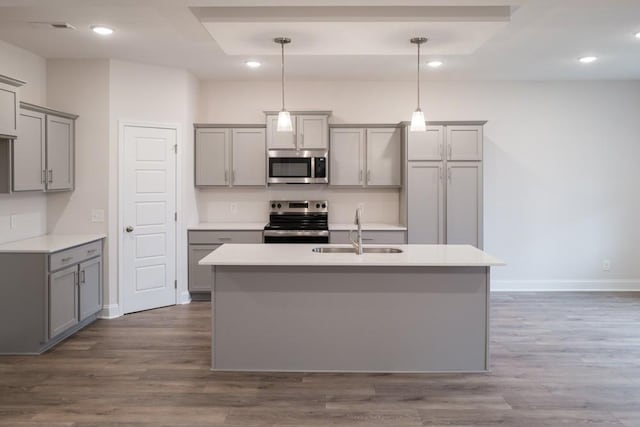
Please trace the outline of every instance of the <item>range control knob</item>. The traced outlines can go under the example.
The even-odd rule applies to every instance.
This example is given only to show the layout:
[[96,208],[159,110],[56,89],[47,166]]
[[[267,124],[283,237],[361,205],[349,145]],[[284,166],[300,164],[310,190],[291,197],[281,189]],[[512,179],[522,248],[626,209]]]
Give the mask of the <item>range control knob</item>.
[[326,208],[327,206],[324,202],[322,205],[322,208]]
[[282,206],[279,202],[277,205],[278,208],[281,208]]
[[320,208],[320,204],[316,204],[315,206],[317,209]]
[[275,202],[274,204],[273,202],[271,205],[271,208],[275,208],[276,206]]

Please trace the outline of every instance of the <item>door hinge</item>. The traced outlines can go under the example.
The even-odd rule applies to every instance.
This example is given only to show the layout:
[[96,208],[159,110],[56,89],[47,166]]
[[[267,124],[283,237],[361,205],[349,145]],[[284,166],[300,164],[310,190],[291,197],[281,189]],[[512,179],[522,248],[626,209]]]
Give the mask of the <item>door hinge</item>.
[[174,212],[174,221],[177,222],[178,216],[177,212]]
[[177,289],[177,280],[178,279],[174,280],[174,289]]
[[177,155],[178,149],[178,145],[176,144],[174,144],[174,151]]

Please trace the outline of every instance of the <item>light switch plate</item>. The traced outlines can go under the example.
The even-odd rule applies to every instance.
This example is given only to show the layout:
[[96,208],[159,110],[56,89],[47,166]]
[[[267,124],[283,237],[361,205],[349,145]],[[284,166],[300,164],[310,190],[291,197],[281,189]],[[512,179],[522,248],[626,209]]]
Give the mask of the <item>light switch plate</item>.
[[14,229],[16,226],[17,219],[17,215],[12,214],[9,218],[9,223],[10,229]]
[[230,203],[229,208],[230,206],[230,212],[233,213],[237,213],[238,208],[237,203]]
[[104,222],[105,218],[105,214],[103,209],[92,209],[91,212],[91,221],[95,223],[100,223]]

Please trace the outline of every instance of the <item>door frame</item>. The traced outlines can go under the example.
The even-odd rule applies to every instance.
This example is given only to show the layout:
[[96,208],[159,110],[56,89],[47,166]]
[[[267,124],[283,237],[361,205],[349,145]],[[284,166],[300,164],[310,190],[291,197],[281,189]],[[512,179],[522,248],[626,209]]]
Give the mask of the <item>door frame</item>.
[[[117,234],[118,232],[117,255],[118,300],[119,315],[124,315],[124,256],[124,235],[122,231],[124,227],[124,188],[125,160],[124,156],[125,148],[124,134],[127,127],[140,127],[176,130],[176,138],[177,152],[175,158],[175,204],[176,212],[182,208],[182,163],[181,159],[182,145],[182,126],[178,123],[165,123],[125,120],[118,120],[118,195]],[[184,275],[183,269],[179,264],[180,255],[179,248],[187,242],[182,242],[180,230],[182,230],[182,215],[178,215],[178,219],[175,223],[175,278],[178,282],[178,286],[175,290],[175,304],[186,303],[179,299],[180,280]]]

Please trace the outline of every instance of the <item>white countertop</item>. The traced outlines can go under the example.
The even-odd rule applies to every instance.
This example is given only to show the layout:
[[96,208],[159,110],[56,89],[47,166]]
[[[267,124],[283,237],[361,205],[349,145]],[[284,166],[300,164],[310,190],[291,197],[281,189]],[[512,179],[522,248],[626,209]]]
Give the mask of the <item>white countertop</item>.
[[199,265],[244,266],[268,265],[287,266],[395,266],[399,267],[418,266],[497,266],[504,265],[503,261],[488,254],[470,245],[365,245],[365,247],[387,246],[402,249],[403,253],[395,254],[366,254],[360,255],[345,253],[318,253],[312,252],[312,248],[319,247],[349,247],[349,245],[294,244],[225,244],[199,261]]
[[77,246],[87,243],[105,238],[106,236],[102,234],[79,234],[77,235],[44,235],[33,238],[26,239],[3,244],[0,245],[0,253],[51,253]]
[[[187,227],[189,231],[204,231],[223,230],[227,231],[234,230],[263,230],[268,221],[262,222],[215,222],[201,223]],[[363,230],[374,231],[403,231],[407,229],[406,226],[398,224],[376,223],[363,223],[362,228]],[[355,229],[355,225],[347,223],[329,223],[329,230],[334,231],[347,231]]]

